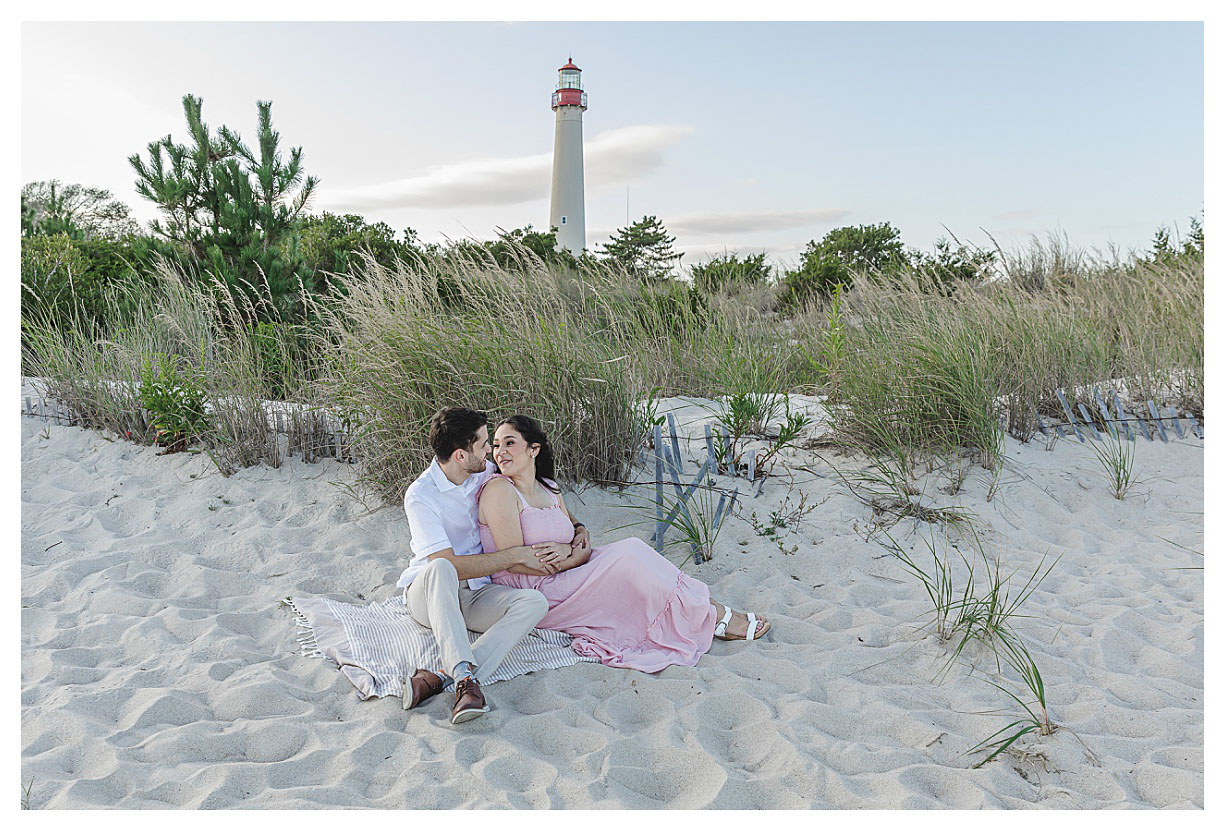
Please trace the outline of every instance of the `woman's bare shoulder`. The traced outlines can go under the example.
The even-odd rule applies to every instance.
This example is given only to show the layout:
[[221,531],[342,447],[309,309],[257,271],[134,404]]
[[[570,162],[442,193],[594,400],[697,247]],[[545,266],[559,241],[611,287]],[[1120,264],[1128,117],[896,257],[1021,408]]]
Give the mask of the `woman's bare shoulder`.
[[514,485],[509,479],[502,476],[492,476],[482,487],[478,501],[483,503],[489,496],[499,502],[509,499],[514,500]]

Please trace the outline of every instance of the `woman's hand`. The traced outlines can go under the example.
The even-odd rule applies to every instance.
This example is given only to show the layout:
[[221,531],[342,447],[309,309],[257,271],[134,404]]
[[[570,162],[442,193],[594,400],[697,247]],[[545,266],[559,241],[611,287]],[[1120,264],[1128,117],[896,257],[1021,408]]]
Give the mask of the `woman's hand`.
[[540,543],[533,545],[536,556],[541,565],[552,573],[557,572],[571,555],[571,545],[564,543],[554,543]]

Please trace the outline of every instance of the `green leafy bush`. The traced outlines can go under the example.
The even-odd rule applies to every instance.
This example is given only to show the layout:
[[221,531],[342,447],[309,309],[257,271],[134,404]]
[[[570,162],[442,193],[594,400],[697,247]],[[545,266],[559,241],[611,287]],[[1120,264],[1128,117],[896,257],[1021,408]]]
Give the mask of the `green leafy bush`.
[[773,269],[765,263],[765,252],[740,258],[735,251],[692,266],[690,271],[694,287],[706,293],[717,292],[725,292],[740,286],[759,285],[768,282]]
[[139,400],[143,408],[149,411],[151,424],[156,432],[156,443],[167,446],[171,452],[185,449],[191,440],[202,435],[207,428],[208,423],[204,405],[206,391],[192,379],[179,373],[177,357],[162,353],[156,353],[145,358],[140,374]]
[[901,240],[900,231],[887,222],[877,225],[845,226],[831,230],[819,241],[810,241],[802,253],[800,268],[785,273],[783,281],[784,290],[779,302],[782,307],[792,307],[830,296],[838,284],[848,289],[853,285],[855,276],[860,273],[886,270],[908,265],[907,256]]

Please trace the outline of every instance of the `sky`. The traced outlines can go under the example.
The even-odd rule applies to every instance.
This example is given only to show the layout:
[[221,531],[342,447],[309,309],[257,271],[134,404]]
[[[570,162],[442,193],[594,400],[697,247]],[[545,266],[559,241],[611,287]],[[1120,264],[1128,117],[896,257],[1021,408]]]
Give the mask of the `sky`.
[[941,236],[1010,249],[1054,233],[1085,249],[1145,249],[1162,224],[1185,234],[1204,206],[1204,25],[1199,22],[379,22],[25,22],[21,24],[21,182],[52,179],[108,188],[142,221],[156,217],[155,207],[136,193],[128,158],[165,134],[186,143],[183,94],[201,96],[205,123],[255,138],[257,101],[268,100],[284,148],[302,147],[305,172],[320,178],[311,211],[358,214],[400,230],[411,226],[423,241],[494,236],[498,227],[547,226],[554,119],[549,103],[559,68],[570,56],[582,70],[590,107],[584,115],[587,245],[594,249],[618,228],[651,214],[664,222],[688,266],[724,251],[759,252],[784,265],[796,263],[805,244],[838,226],[891,222],[908,246],[928,250]]

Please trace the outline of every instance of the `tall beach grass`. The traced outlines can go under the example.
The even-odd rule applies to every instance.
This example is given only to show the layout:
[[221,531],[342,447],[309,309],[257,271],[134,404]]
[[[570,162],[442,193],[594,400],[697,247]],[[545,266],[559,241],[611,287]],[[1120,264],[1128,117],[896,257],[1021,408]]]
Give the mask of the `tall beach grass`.
[[[1025,441],[1036,431],[1035,413],[1061,418],[1054,392],[1062,388],[1070,399],[1091,403],[1093,384],[1120,386],[1133,402],[1151,398],[1203,416],[1204,275],[1202,258],[1185,258],[1173,263],[1097,263],[1061,252],[1044,257],[1033,253],[1031,263],[1077,264],[1078,272],[1056,269],[1042,279],[998,280],[979,285],[963,284],[947,297],[933,292],[922,274],[864,275],[841,300],[837,371],[827,374],[824,382],[837,432],[847,444],[873,453],[899,457],[902,468],[922,453],[946,454],[957,447],[974,451],[988,468],[998,464],[1003,430]],[[799,346],[812,356],[828,352],[832,322],[818,309],[799,318]]]
[[[155,437],[139,399],[141,369],[167,355],[183,380],[204,389],[211,419],[196,440],[211,451],[224,473],[252,463],[279,464],[282,451],[268,425],[264,400],[287,400],[297,447],[322,429],[341,429],[354,441],[361,480],[390,502],[429,460],[426,429],[430,415],[444,404],[467,404],[500,416],[524,410],[541,419],[557,444],[560,475],[575,481],[625,481],[646,433],[646,413],[652,395],[687,395],[746,402],[796,391],[825,393],[838,441],[873,458],[903,485],[921,456],[975,456],[990,469],[999,466],[1004,430],[1025,441],[1036,429],[1035,411],[1059,419],[1055,390],[1090,404],[1093,384],[1117,384],[1133,400],[1151,399],[1203,417],[1203,258],[1181,257],[1169,262],[1094,260],[1060,242],[1034,242],[1028,251],[1002,258],[1010,279],[958,284],[952,292],[922,271],[859,275],[853,289],[784,318],[776,312],[768,285],[707,294],[679,280],[647,285],[609,263],[587,263],[578,269],[546,264],[524,248],[508,266],[458,253],[424,257],[389,268],[369,259],[344,278],[344,292],[311,306],[309,326],[278,322],[265,287],[236,294],[158,264],[151,286],[117,299],[105,325],[79,317],[66,326],[34,315],[23,321],[23,368],[50,380],[49,393],[67,403],[85,423],[150,443]],[[256,311],[272,323],[250,326]]]

